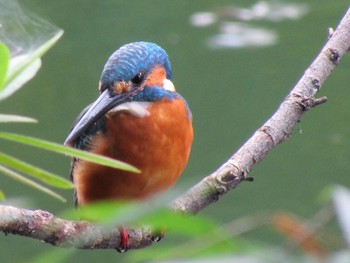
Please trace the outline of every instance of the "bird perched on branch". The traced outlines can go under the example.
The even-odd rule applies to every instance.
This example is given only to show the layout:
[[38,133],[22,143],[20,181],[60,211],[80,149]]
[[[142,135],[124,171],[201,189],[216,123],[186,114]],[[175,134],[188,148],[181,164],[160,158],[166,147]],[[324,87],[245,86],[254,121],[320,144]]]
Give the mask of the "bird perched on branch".
[[[75,205],[81,205],[100,200],[138,200],[146,198],[169,188],[175,183],[187,164],[193,139],[192,118],[190,110],[184,98],[176,92],[172,80],[171,66],[166,52],[156,44],[147,42],[135,42],[123,46],[111,55],[104,67],[99,84],[100,95],[97,100],[83,110],[75,122],[65,142],[69,146],[106,156],[131,164],[140,170],[139,174],[99,165],[86,161],[73,158],[71,173],[71,177],[75,185]],[[128,234],[121,230],[121,247],[127,250],[128,242]]]

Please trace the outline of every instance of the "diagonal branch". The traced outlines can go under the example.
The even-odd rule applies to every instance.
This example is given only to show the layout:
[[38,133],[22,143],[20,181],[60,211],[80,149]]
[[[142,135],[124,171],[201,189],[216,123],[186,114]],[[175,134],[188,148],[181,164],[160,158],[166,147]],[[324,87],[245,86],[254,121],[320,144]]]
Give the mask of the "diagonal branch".
[[[277,110],[267,122],[254,133],[251,138],[216,171],[205,178],[186,193],[171,203],[171,209],[177,212],[188,213],[196,213],[216,201],[227,192],[239,186],[241,182],[252,179],[248,175],[252,168],[257,164],[277,145],[290,137],[294,126],[301,118],[306,111],[327,101],[325,97],[317,99],[314,97],[344,55],[350,48],[350,8],[336,30],[332,31],[326,44],[299,81],[283,101]],[[68,221],[60,219],[47,212],[40,210],[33,211],[6,206],[0,206],[0,231],[7,233],[17,234],[41,240],[56,246],[71,246],[86,249],[96,249],[107,248],[118,249],[120,242],[120,234],[118,230],[107,230],[98,225],[83,221]],[[150,245],[154,239],[151,228],[147,227],[127,229],[129,234],[129,249],[141,248]]]
[[258,163],[278,144],[284,141],[290,137],[294,126],[301,118],[306,111],[328,100],[324,97],[317,99],[314,97],[344,55],[350,48],[350,8],[343,18],[338,27],[329,38],[326,44],[316,58],[308,68],[302,77],[280,105],[278,109],[267,122],[255,132],[249,140],[216,171],[191,188],[186,194],[174,201],[172,205],[175,210],[196,213],[217,200],[225,193],[239,186],[242,181],[249,180],[247,176],[254,166]]

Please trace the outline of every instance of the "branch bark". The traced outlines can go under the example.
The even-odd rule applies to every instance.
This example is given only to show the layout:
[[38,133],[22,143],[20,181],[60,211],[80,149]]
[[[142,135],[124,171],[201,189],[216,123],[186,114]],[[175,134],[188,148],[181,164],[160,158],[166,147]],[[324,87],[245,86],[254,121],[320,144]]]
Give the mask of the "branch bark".
[[[119,250],[121,240],[119,228],[114,229],[106,228],[90,222],[84,221],[70,221],[61,219],[46,211],[40,210],[33,210],[21,209],[10,206],[0,205],[0,230],[6,234],[15,234],[33,238],[60,247],[74,247],[82,249],[114,249]],[[129,248],[140,248],[151,245],[157,238],[152,232],[150,227],[145,226],[137,228],[127,229],[129,236]]]
[[[183,195],[173,201],[170,205],[171,209],[177,212],[194,214],[216,201],[224,194],[240,185],[243,181],[250,180],[249,173],[273,148],[290,137],[294,126],[302,117],[306,111],[327,101],[325,97],[317,99],[314,97],[344,55],[350,48],[350,9],[349,9],[334,32],[330,31],[329,39],[319,54],[309,67],[296,85],[286,97],[271,118],[255,132],[239,150],[235,153],[216,171],[205,178]],[[98,225],[84,221],[68,221],[60,219],[45,211],[39,210],[33,211],[6,206],[0,206],[0,230],[5,233],[12,233],[37,239],[56,246],[70,246],[85,249],[98,249],[107,248],[118,249],[120,242],[120,234],[118,229],[112,230],[107,230]],[[129,236],[129,249],[141,248],[152,244],[155,239],[151,228],[147,227],[127,229]]]
[[277,144],[281,143],[290,137],[294,126],[302,117],[305,112],[310,109],[327,101],[326,96],[318,99],[314,97],[344,55],[350,48],[350,7],[335,31],[330,34],[327,42],[316,58],[307,69],[299,81],[280,105],[276,112],[253,134],[251,138],[216,171],[191,188],[187,193],[176,200],[171,204],[175,211],[179,211],[196,213],[217,200],[225,193],[239,186],[241,182],[250,178],[247,176],[254,166],[262,160]]

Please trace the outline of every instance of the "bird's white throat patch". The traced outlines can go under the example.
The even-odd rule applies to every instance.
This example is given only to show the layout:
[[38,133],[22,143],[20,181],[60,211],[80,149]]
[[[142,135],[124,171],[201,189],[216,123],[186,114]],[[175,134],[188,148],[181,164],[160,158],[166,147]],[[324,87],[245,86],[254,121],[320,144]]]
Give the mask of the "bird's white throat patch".
[[112,114],[118,112],[124,111],[129,113],[135,116],[140,117],[144,117],[150,115],[150,113],[148,110],[151,104],[151,102],[139,102],[135,101],[133,102],[127,102],[117,106],[112,109],[108,112],[108,114]]
[[167,90],[175,92],[176,90],[174,84],[168,79],[164,79],[163,82],[163,87],[166,91]]

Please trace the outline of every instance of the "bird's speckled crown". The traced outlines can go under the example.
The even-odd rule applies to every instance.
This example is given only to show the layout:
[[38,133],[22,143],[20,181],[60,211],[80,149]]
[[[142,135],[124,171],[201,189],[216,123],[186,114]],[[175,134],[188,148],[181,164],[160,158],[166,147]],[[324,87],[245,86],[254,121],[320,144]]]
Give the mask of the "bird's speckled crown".
[[166,76],[168,79],[172,79],[172,75],[170,62],[167,53],[161,47],[154,43],[148,42],[134,42],[123,46],[113,53],[108,60],[104,67],[101,77],[101,81],[103,86],[107,86],[114,82],[123,80],[128,81],[132,79],[137,73],[142,72],[146,72],[150,69],[157,65],[161,65],[165,68],[166,72]]

